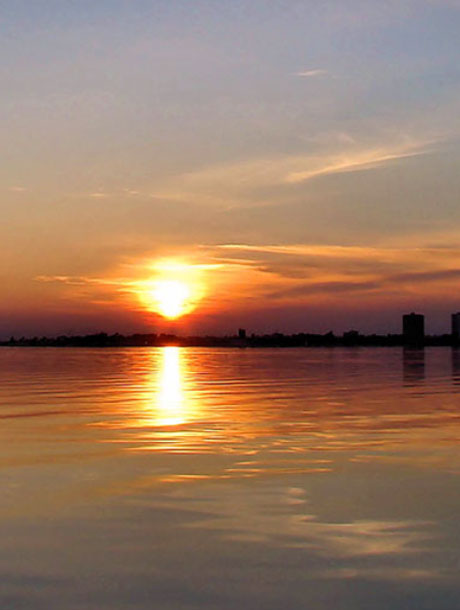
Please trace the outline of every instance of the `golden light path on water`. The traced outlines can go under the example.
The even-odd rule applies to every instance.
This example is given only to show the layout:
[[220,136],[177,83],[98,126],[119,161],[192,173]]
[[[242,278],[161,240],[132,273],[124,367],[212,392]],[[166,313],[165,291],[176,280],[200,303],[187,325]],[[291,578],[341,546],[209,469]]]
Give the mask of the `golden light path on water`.
[[160,380],[156,403],[156,411],[155,424],[161,426],[176,426],[185,423],[187,416],[187,402],[183,390],[183,378],[182,363],[178,347],[171,346],[165,348],[162,353],[163,358],[160,373]]
[[206,435],[204,431],[196,428],[202,414],[198,401],[194,397],[193,386],[189,379],[187,359],[181,347],[169,346],[161,349],[158,355],[152,354],[151,359],[147,359],[148,375],[136,406],[125,420],[114,422],[107,427],[124,431],[132,443],[130,448],[132,451],[188,454],[205,451]]
[[[337,450],[352,450],[360,454],[353,457],[354,462],[389,460],[388,456],[379,455],[381,450],[396,450],[403,442],[414,448],[435,440],[434,423],[439,417],[445,425],[452,418],[442,411],[406,410],[402,413],[398,407],[399,395],[394,401],[382,402],[381,388],[372,383],[363,383],[361,389],[352,390],[348,378],[340,376],[324,396],[324,389],[328,383],[326,370],[311,361],[302,376],[285,365],[283,354],[276,358],[279,375],[282,365],[286,383],[280,394],[281,379],[275,375],[272,363],[275,353],[244,352],[231,362],[227,352],[183,349],[175,345],[155,350],[143,350],[132,354],[126,374],[134,380],[117,399],[118,406],[109,413],[101,404],[101,419],[90,426],[110,431],[110,443],[119,444],[131,452],[149,452],[179,455],[213,454],[240,456],[244,462],[229,464],[219,471],[216,462],[207,464],[199,474],[210,476],[258,476],[278,472],[330,472]],[[421,383],[418,376],[424,373],[416,354],[404,356],[403,387]],[[252,374],[256,361],[258,369],[257,375]],[[278,458],[281,452],[285,456],[281,462]],[[359,395],[359,400],[351,399],[354,394]],[[425,425],[425,418],[429,418],[430,426]],[[412,400],[410,392],[405,400]]]
[[184,362],[181,357],[180,348],[173,346],[163,347],[160,353],[160,362],[152,362],[152,369],[149,373],[147,380],[141,393],[142,398],[130,420],[126,422],[127,428],[147,428],[176,427],[186,424],[192,415],[192,402],[184,390],[185,377]]

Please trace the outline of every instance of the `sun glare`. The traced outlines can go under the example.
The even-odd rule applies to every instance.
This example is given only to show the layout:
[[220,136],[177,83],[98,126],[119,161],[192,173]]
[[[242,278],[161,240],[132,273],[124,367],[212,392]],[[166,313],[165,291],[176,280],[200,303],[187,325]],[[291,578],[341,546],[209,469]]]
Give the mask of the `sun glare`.
[[194,265],[176,261],[162,260],[152,265],[153,275],[151,279],[139,282],[136,292],[147,310],[159,314],[165,318],[172,320],[188,314],[195,309],[205,293],[204,285],[203,270],[199,265]]
[[191,291],[189,287],[184,282],[173,280],[164,280],[157,282],[155,287],[152,292],[152,297],[157,307],[157,311],[162,315],[167,318],[173,319],[179,317],[187,312]]

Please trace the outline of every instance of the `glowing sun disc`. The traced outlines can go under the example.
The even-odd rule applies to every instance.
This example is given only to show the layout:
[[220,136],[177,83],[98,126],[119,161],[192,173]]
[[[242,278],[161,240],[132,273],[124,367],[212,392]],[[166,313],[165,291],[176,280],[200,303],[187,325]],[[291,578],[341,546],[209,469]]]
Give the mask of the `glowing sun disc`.
[[190,288],[183,282],[175,280],[163,280],[157,282],[155,287],[152,292],[152,297],[156,305],[157,311],[164,317],[173,319],[185,314],[189,309],[190,305],[189,300],[191,296]]

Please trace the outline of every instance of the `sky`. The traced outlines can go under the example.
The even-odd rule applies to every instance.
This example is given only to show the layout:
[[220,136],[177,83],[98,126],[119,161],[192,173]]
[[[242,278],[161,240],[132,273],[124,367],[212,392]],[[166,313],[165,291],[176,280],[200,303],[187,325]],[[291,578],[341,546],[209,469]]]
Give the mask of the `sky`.
[[[129,0],[0,0],[0,125],[2,148],[0,171],[0,274],[1,280],[0,337],[96,332],[233,333],[242,325],[250,332],[341,332],[353,328],[366,332],[400,332],[402,312],[425,312],[427,332],[448,332],[451,312],[460,310],[460,64],[459,59],[460,1],[454,0]],[[182,281],[191,289],[187,314],[174,321],[162,317],[147,296],[157,281]]]

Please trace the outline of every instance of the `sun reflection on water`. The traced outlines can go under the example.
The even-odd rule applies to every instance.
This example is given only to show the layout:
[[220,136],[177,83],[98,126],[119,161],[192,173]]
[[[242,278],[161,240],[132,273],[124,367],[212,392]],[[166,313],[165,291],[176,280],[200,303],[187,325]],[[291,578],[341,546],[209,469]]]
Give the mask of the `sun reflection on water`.
[[162,361],[159,373],[158,391],[155,397],[156,401],[156,410],[155,425],[162,426],[177,426],[185,423],[187,419],[187,404],[183,389],[183,362],[181,358],[179,347],[170,346],[166,347],[162,350]]
[[179,429],[192,419],[192,402],[185,387],[186,371],[186,363],[181,352],[181,348],[174,346],[169,346],[159,349],[160,358],[155,354],[150,363],[152,368],[143,384],[143,389],[139,392],[134,421],[127,420],[123,427],[128,428],[173,428],[172,432]]

